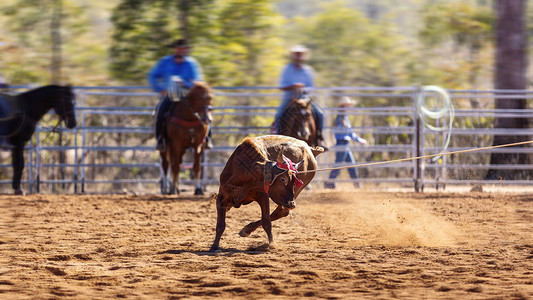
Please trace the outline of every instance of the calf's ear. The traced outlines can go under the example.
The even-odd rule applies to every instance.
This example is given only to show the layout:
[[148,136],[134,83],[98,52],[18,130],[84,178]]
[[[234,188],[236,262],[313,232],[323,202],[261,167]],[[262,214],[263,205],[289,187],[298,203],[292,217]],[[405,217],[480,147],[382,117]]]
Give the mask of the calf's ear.
[[311,151],[312,153],[315,157],[324,152],[324,148],[320,147],[321,146],[317,146],[312,148],[311,147]]
[[281,164],[284,163],[283,154],[284,150],[283,146],[278,154],[277,161],[277,162]]

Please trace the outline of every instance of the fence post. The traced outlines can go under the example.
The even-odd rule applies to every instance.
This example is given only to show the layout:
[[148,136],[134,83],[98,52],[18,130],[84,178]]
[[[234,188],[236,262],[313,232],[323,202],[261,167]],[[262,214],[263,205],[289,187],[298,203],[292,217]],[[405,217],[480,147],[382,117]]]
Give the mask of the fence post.
[[[41,157],[40,152],[41,151],[40,146],[40,126],[36,126],[36,132],[34,136],[36,137],[34,150],[31,152],[35,151],[35,165],[36,163],[35,169],[36,167],[35,181],[30,186],[30,193],[34,192],[33,191],[32,186],[35,185],[36,193],[40,193],[40,164],[41,166],[40,157]],[[31,177],[33,182],[33,174]]]
[[79,166],[78,159],[78,132],[79,132],[77,128],[75,128],[74,131],[74,168],[73,172],[74,178],[74,193],[77,194],[78,194],[78,170]]
[[[418,157],[422,155],[423,140],[421,139],[422,133],[422,129],[419,111],[418,99],[423,96],[422,94],[423,92],[420,86],[417,86],[416,88],[414,100],[415,122],[415,156]],[[414,177],[415,184],[415,192],[423,192],[422,171],[423,167],[421,159],[415,159],[415,179]]]
[[63,130],[59,130],[58,144],[59,148],[58,152],[59,170],[59,178],[61,183],[62,181],[61,186],[60,184],[63,194],[65,191],[66,186],[65,179],[65,172],[66,154],[65,150],[62,150],[63,140]]
[[86,140],[85,119],[85,115],[86,115],[84,111],[82,111],[81,114],[81,131],[82,129],[81,136],[81,146],[80,173],[81,193],[85,193],[85,155],[86,149],[85,151],[86,144]]

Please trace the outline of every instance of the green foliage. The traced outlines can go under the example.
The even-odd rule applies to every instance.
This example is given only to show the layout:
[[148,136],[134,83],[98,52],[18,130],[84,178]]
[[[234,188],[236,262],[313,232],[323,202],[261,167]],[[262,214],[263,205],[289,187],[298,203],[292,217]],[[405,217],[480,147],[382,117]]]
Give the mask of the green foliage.
[[[277,85],[279,73],[287,57],[286,48],[298,43],[306,44],[313,51],[310,63],[317,72],[319,86],[355,85],[388,85],[439,84],[449,88],[492,87],[492,25],[494,18],[490,0],[445,1],[441,0],[350,0],[333,2],[325,0],[130,0],[113,1],[97,0],[88,1],[62,0],[63,6],[62,32],[63,42],[62,52],[64,80],[76,85],[115,84],[111,79],[128,84],[146,84],[145,75],[158,58],[171,52],[166,46],[172,39],[189,36],[193,44],[192,55],[201,62],[207,81],[212,85],[232,86],[243,85]],[[0,40],[8,45],[0,46],[2,73],[12,84],[48,83],[51,52],[49,25],[54,0],[4,0],[0,6]],[[533,5],[529,5],[528,13],[532,15]]]
[[153,64],[153,62],[156,58],[165,54],[165,46],[170,43],[173,35],[173,28],[177,28],[177,21],[170,16],[177,13],[176,8],[171,0],[157,0],[153,1],[131,0],[124,0],[113,10],[113,14],[111,20],[114,24],[110,52],[111,63],[109,67],[112,76],[127,82],[139,82],[144,78],[147,71]]
[[[5,54],[20,58],[21,57],[29,63],[33,65],[32,69],[13,70],[14,74],[10,74],[9,69],[5,76],[9,78],[16,78],[22,80],[30,79],[35,80],[42,77],[49,77],[46,68],[48,64],[48,58],[45,56],[50,48],[50,34],[39,29],[50,28],[46,24],[51,14],[50,1],[22,0],[17,1],[9,1],[2,8],[1,13],[15,22],[4,22],[4,27],[12,33],[12,38],[16,40],[18,47],[12,51],[6,51]],[[35,50],[30,52],[27,49]],[[40,30],[39,34],[35,33]]]
[[484,6],[477,6],[464,1],[441,1],[425,6],[422,10],[422,18],[424,26],[420,32],[420,36],[423,42],[430,44],[441,43],[450,39],[459,45],[463,45],[469,48],[479,48],[491,42],[492,32],[492,28],[494,20],[494,15],[490,7]]
[[316,14],[320,11],[320,3],[325,2],[322,0],[278,0],[276,4],[277,10],[285,16],[289,18],[297,16],[308,16]]
[[63,81],[75,84],[90,84],[106,75],[101,73],[105,70],[105,42],[94,43],[95,39],[88,29],[91,22],[88,8],[84,5],[80,5],[78,1],[70,0],[55,1],[51,0],[5,0],[0,10],[0,23],[8,34],[4,34],[7,46],[3,46],[0,62],[3,66],[2,71],[11,84],[23,84],[32,83],[45,84],[50,82],[50,62],[52,47],[51,43],[50,26],[52,12],[55,5],[62,4],[61,32],[62,38],[62,49]]
[[[439,62],[432,60],[428,61],[431,68],[437,72],[441,70],[446,72],[435,77],[441,79],[436,83],[455,88],[474,88],[478,86],[480,76],[485,74],[485,78],[491,78],[491,71],[483,67],[492,64],[493,59],[491,54],[494,17],[491,7],[487,5],[478,5],[469,1],[438,1],[428,3],[421,11],[423,25],[419,33],[420,40],[430,48],[440,53],[444,51],[446,56]],[[425,55],[429,57],[437,55],[426,50]]]
[[255,1],[243,0],[222,1],[218,14],[219,32],[217,42],[217,48],[223,61],[230,62],[225,65],[224,72],[218,73],[223,76],[213,80],[224,85],[246,85],[255,86],[264,84],[275,85],[277,81],[277,75],[282,63],[279,56],[282,51],[281,42],[277,34],[279,28],[277,24],[282,24],[283,20],[275,13],[271,0],[259,0]]
[[[111,59],[111,73],[114,77],[134,83],[143,83],[147,72],[160,57],[170,54],[170,50],[165,46],[172,40],[186,35],[190,37],[194,46],[192,54],[201,64],[207,80],[212,85],[257,85],[266,83],[273,84],[272,72],[281,65],[275,56],[280,52],[272,49],[281,44],[275,34],[277,24],[282,20],[275,14],[270,0],[252,1],[245,0],[195,1],[179,1],[177,6],[171,5],[176,1],[162,0],[151,1],[133,0],[123,0],[114,10],[112,21],[114,25],[113,40],[110,51]],[[186,21],[175,17],[186,12]]]
[[113,77],[130,83],[145,84],[145,78],[148,71],[158,59],[165,55],[169,55],[171,51],[167,46],[171,41],[178,38],[190,37],[190,42],[194,45],[202,45],[206,48],[211,48],[211,41],[213,37],[212,18],[211,10],[213,9],[212,0],[193,1],[189,0],[174,1],[170,0],[123,0],[113,11],[112,21],[114,25],[110,50],[110,56],[111,60],[110,71]]
[[360,12],[346,7],[342,1],[337,1],[323,6],[323,12],[312,17],[304,18],[300,17],[295,19],[287,38],[308,45],[312,51],[312,56],[309,63],[315,67],[319,76],[319,84],[325,86],[348,86],[359,85],[390,86],[407,83],[404,74],[406,64],[411,60],[409,50],[403,46],[403,38],[394,29],[391,23],[385,21],[377,23],[373,23]]

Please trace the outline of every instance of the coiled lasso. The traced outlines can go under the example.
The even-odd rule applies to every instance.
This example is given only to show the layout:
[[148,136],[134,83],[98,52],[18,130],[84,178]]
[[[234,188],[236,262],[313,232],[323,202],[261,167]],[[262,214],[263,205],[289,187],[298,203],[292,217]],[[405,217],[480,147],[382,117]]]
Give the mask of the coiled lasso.
[[[431,85],[427,86],[423,86],[416,101],[417,109],[419,117],[425,127],[431,130],[439,132],[448,131],[446,139],[442,148],[441,153],[445,153],[449,145],[455,113],[454,107],[448,92],[439,86]],[[442,107],[437,110],[431,110],[425,107],[425,96],[429,93],[436,93],[442,101],[443,103]],[[430,119],[436,120],[448,117],[447,126],[435,126],[429,123],[425,120]],[[437,156],[432,158],[432,162],[438,160],[443,156]]]

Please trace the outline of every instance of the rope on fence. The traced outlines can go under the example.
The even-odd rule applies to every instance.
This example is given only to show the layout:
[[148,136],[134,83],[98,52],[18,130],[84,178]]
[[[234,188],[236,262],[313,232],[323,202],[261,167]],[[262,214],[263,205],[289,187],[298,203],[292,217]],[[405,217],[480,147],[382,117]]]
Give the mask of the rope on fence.
[[[441,152],[445,152],[449,145],[455,112],[453,104],[449,95],[446,90],[438,86],[432,85],[428,86],[423,86],[416,102],[419,117],[424,126],[431,130],[441,132],[448,131],[446,139],[442,148]],[[428,93],[436,93],[443,102],[440,110],[432,111],[425,107],[425,99]],[[435,120],[439,119],[448,117],[448,122],[447,126],[436,126],[429,124],[426,120],[426,118]],[[431,159],[435,161],[439,159],[439,154]]]

